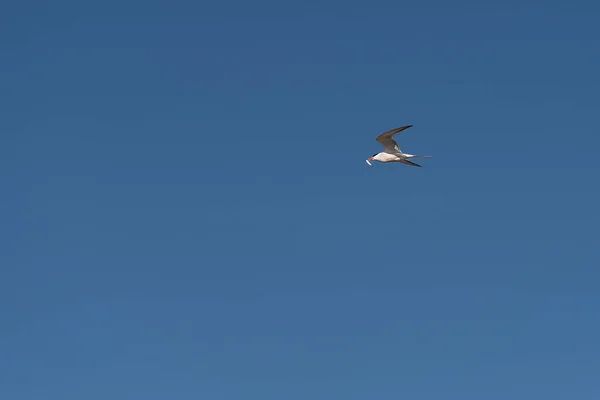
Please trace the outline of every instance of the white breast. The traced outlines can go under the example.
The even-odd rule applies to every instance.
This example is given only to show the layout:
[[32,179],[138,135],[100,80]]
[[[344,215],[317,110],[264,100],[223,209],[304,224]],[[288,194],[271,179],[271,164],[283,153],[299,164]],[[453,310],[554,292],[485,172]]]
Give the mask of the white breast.
[[389,162],[399,160],[399,157],[395,155],[390,153],[383,152],[378,154],[373,159],[381,162]]

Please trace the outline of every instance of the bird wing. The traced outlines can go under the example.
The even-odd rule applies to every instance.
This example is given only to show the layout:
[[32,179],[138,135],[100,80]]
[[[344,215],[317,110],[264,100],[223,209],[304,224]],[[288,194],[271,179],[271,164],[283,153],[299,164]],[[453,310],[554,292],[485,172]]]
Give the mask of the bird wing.
[[413,125],[407,125],[401,127],[390,130],[380,134],[375,140],[380,143],[383,147],[385,151],[395,151],[400,152],[400,148],[396,142],[392,137],[397,133],[409,128]]
[[404,164],[413,166],[417,167],[421,167],[421,165],[415,163],[405,159],[401,160],[399,162]]

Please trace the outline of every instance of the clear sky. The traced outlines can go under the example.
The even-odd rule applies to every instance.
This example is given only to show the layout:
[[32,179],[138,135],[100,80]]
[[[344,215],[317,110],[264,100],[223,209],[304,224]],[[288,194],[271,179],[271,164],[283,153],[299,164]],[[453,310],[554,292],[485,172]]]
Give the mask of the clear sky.
[[[599,219],[600,5],[594,1],[366,1],[283,2],[279,1],[66,1],[17,3],[4,1],[0,10],[0,185],[0,398],[8,400],[144,400],[447,399],[600,399],[600,252]],[[423,169],[394,163],[368,166],[364,160],[381,149],[374,139],[383,131],[406,124],[415,125],[396,136],[403,151],[434,156],[419,162]]]

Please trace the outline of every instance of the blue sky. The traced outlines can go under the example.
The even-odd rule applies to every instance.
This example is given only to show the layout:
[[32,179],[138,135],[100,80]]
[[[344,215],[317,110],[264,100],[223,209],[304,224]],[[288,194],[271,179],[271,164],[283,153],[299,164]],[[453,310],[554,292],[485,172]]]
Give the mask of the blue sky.
[[[591,399],[600,397],[599,238],[598,145],[600,5],[592,1],[496,2],[496,6],[473,1],[381,2],[218,2],[110,0],[93,5],[75,1],[4,3],[0,15],[0,107],[0,182],[4,190],[0,202],[0,398],[15,400],[48,399],[261,399]],[[415,125],[396,137],[406,153],[433,155],[420,169],[398,164],[367,166],[363,160],[381,149],[374,139],[382,131],[406,124]]]

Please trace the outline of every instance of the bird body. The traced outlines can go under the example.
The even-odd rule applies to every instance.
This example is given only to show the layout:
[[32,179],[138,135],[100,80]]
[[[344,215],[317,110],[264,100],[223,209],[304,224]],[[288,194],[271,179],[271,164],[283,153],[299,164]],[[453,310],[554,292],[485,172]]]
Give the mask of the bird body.
[[380,143],[383,147],[383,151],[373,155],[365,161],[371,166],[373,165],[369,161],[376,161],[384,163],[397,162],[413,166],[420,167],[422,166],[408,160],[412,158],[433,158],[430,156],[425,156],[408,154],[402,152],[393,137],[395,134],[413,126],[411,125],[404,126],[387,131],[377,136],[376,141]]

